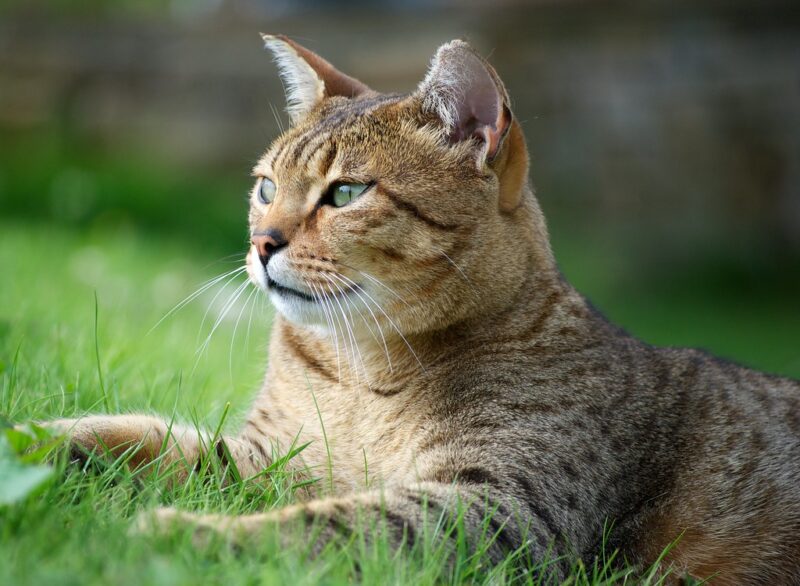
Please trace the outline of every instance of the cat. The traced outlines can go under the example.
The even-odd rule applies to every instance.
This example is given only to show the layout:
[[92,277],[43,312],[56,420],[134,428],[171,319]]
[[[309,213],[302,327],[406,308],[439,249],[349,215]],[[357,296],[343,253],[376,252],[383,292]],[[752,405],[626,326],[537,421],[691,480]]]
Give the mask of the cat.
[[[263,35],[284,83],[292,126],[277,138],[254,167],[255,184],[250,199],[247,274],[277,307],[265,381],[239,434],[221,438],[211,449],[246,476],[257,474],[272,462],[271,446],[311,442],[297,459],[312,469],[330,469],[333,497],[310,483],[306,500],[284,509],[234,518],[161,509],[150,521],[154,528],[186,523],[241,539],[276,524],[322,522],[317,542],[325,543],[361,516],[385,519],[394,544],[413,542],[427,516],[462,506],[466,531],[477,531],[492,509],[491,529],[498,534],[487,554],[497,563],[527,539],[532,556],[560,556],[568,551],[588,561],[598,554],[605,522],[614,521],[613,542],[630,562],[645,567],[679,536],[664,563],[681,575],[715,577],[715,584],[800,582],[800,382],[752,371],[692,349],[651,347],[607,322],[560,274],[551,250],[544,217],[529,183],[527,146],[503,83],[488,62],[462,40],[440,46],[424,79],[412,94],[381,94],[336,69],[329,62],[284,36]],[[73,446],[89,452],[108,447],[114,455],[139,444],[130,465],[139,466],[160,454],[188,475],[208,445],[196,432],[151,416],[99,415],[50,423],[70,436]],[[554,564],[555,578],[565,577],[568,562]]]

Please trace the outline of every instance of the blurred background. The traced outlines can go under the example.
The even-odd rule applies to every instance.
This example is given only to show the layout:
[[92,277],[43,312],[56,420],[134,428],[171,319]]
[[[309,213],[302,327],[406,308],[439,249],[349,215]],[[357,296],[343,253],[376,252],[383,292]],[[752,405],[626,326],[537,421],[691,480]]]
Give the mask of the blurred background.
[[[148,329],[202,281],[235,267],[246,243],[245,216],[250,167],[286,121],[281,83],[257,33],[261,31],[286,33],[378,90],[413,91],[438,45],[457,36],[468,39],[491,60],[506,83],[532,153],[532,180],[549,221],[556,253],[565,275],[613,320],[652,343],[699,346],[764,370],[800,377],[800,14],[795,0],[641,1],[568,0],[514,1],[423,0],[374,2],[307,0],[4,0],[0,6],[0,333],[6,368],[23,346],[30,369],[45,361],[63,361],[56,385],[79,389],[81,379],[71,374],[68,356],[107,352],[97,360],[127,381],[148,364],[161,364],[163,375],[146,377],[151,399],[163,383],[180,387],[185,373],[197,369],[196,351],[218,318],[223,335],[207,347],[200,369],[215,384],[252,391],[262,371],[270,309],[236,300],[222,319],[228,293],[214,297],[214,287],[168,320],[156,338],[146,336]],[[99,311],[99,334],[91,335],[95,310]],[[213,379],[222,365],[230,380]],[[40,345],[62,350],[39,355]]]

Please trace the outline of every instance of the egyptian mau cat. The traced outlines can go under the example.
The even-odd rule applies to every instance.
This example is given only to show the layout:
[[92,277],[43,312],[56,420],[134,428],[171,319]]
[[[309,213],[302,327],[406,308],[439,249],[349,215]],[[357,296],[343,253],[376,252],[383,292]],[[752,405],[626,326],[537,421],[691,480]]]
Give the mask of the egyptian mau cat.
[[[266,379],[241,432],[213,448],[234,462],[244,477],[269,466],[272,445],[311,442],[302,455],[303,465],[326,469],[330,447],[335,497],[315,495],[290,508],[242,517],[198,515],[167,509],[158,512],[157,523],[191,523],[241,539],[277,523],[321,521],[323,543],[362,515],[385,516],[394,541],[413,541],[426,516],[461,504],[467,530],[478,528],[492,507],[491,527],[499,533],[488,555],[497,561],[528,538],[534,555],[575,553],[588,561],[597,553],[605,521],[614,521],[614,542],[631,562],[647,564],[681,534],[666,563],[700,579],[718,572],[715,584],[800,582],[800,383],[735,366],[695,350],[651,347],[606,322],[561,276],[551,253],[544,217],[528,182],[528,154],[505,88],[493,68],[464,42],[452,41],[439,49],[424,80],[412,94],[379,94],[284,36],[264,36],[285,84],[292,126],[273,143],[255,167],[249,217],[251,245],[246,261],[249,278],[269,296],[278,311],[272,334]],[[85,450],[98,450],[98,439],[115,454],[140,442],[133,466],[159,455],[184,464],[186,474],[204,450],[196,433],[153,417],[122,415],[53,422]]]

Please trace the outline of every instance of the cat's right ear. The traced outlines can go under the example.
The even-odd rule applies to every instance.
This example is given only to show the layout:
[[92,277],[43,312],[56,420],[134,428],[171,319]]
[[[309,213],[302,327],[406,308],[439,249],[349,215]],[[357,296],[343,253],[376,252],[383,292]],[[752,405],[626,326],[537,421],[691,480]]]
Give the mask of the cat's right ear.
[[372,91],[363,83],[339,71],[331,64],[316,54],[283,35],[271,35],[261,33],[266,48],[272,52],[285,88],[287,104],[287,111],[294,124],[325,98],[334,96],[355,97]]

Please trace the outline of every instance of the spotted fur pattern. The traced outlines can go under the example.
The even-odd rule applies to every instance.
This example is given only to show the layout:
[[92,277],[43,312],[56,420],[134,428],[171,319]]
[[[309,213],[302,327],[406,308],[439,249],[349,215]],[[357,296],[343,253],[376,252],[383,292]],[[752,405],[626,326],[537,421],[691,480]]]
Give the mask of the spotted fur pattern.
[[[272,334],[266,380],[239,435],[223,439],[238,468],[251,473],[268,466],[273,445],[311,442],[297,461],[323,477],[331,454],[333,495],[311,488],[308,501],[286,509],[242,517],[200,516],[166,510],[158,515],[164,524],[182,520],[241,537],[291,520],[322,522],[321,543],[351,526],[357,513],[385,517],[393,540],[413,542],[428,514],[464,505],[466,528],[477,532],[490,507],[497,538],[489,554],[496,561],[529,538],[533,555],[573,553],[589,561],[599,550],[604,522],[614,521],[613,543],[633,562],[647,564],[681,534],[666,563],[700,578],[717,573],[715,584],[788,583],[800,581],[800,385],[795,381],[756,372],[691,349],[651,347],[605,321],[561,276],[552,255],[542,213],[527,180],[528,155],[519,125],[512,118],[507,94],[494,70],[461,41],[443,46],[419,90],[407,95],[377,94],[287,38],[266,37],[292,90],[289,100],[296,123],[268,148],[253,173],[275,182],[275,201],[262,203],[255,187],[249,217],[250,233],[270,240],[265,264],[254,245],[247,256],[250,278],[269,293],[279,310]],[[75,443],[94,450],[98,438],[114,449],[146,438],[142,461],[178,443],[188,461],[199,458],[209,443],[152,417],[96,417],[56,424],[72,432]],[[361,197],[339,209],[325,199],[331,185],[341,181],[370,185]]]

